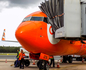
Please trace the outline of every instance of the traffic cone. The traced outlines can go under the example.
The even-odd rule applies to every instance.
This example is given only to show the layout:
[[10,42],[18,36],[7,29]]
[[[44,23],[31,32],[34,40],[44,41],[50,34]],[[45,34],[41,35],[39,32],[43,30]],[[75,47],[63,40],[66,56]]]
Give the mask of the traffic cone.
[[59,61],[57,63],[57,68],[60,68]]
[[62,63],[63,61],[63,57],[62,55],[60,62]]
[[7,58],[5,62],[6,64],[7,62]]
[[60,59],[61,64],[63,60],[64,59]]
[[82,58],[82,63],[84,63],[84,58]]
[[33,65],[35,65],[35,60],[33,60]]

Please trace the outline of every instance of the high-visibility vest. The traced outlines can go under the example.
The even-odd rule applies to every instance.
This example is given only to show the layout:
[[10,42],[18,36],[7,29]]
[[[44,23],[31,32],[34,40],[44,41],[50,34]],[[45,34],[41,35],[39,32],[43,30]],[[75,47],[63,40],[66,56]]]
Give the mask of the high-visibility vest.
[[17,54],[17,58],[19,58],[20,50]]
[[54,57],[52,56],[50,56],[50,59],[54,59]]
[[20,53],[19,56],[19,60],[24,59],[25,54],[24,53]]

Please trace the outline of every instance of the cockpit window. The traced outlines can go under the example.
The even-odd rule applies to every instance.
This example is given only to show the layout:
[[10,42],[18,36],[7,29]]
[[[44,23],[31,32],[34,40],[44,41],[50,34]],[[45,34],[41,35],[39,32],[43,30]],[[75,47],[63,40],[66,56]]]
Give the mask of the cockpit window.
[[31,21],[43,21],[43,17],[31,17]]
[[30,21],[43,21],[47,23],[48,23],[48,19],[45,17],[28,17],[24,18],[25,19],[21,22]]
[[29,21],[30,21],[31,17],[28,17],[24,18],[22,22]]

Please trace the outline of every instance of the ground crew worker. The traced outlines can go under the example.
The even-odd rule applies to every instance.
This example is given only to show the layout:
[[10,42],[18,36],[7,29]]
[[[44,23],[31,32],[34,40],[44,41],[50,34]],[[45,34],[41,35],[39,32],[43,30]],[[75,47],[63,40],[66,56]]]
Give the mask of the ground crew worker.
[[19,60],[19,55],[20,51],[18,49],[17,52],[17,56],[16,56]]
[[18,50],[17,49],[17,54],[16,58],[17,58],[15,66],[16,67],[20,66],[17,64],[21,63],[19,61],[19,55],[20,51]]
[[20,69],[24,69],[24,61],[25,53],[24,55],[23,51],[22,49],[19,55],[20,67]]
[[52,56],[50,56],[50,58],[51,62],[49,66],[50,66],[50,68],[52,63],[54,68],[55,66],[54,57]]

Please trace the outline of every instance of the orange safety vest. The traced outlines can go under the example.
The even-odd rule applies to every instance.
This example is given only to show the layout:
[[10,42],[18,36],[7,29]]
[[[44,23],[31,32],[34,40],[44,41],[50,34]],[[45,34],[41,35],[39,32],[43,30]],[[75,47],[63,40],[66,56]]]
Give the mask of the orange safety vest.
[[20,53],[19,56],[19,60],[24,59],[25,54],[24,53]]

